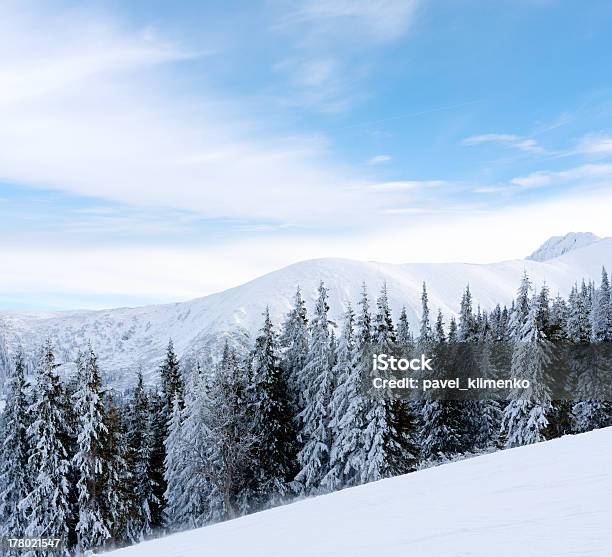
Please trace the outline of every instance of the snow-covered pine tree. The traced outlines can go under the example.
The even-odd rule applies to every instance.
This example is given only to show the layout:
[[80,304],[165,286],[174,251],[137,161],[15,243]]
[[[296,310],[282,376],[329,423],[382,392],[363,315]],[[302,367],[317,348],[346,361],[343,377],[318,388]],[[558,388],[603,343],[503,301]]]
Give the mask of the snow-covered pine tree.
[[11,359],[9,355],[6,339],[5,325],[2,319],[0,319],[0,386],[4,385],[6,380],[10,375],[12,370]]
[[[150,445],[150,479],[153,490],[153,499],[150,507],[151,513],[151,527],[158,531],[164,527],[164,495],[166,488],[164,477],[165,448],[164,443],[167,436],[167,426],[164,395],[157,389],[152,389],[148,395],[147,433]],[[176,393],[182,405],[183,397],[180,393]]]
[[107,464],[104,460],[104,448],[105,436],[108,432],[105,422],[105,410],[103,400],[104,392],[101,382],[96,356],[90,345],[85,355],[80,361],[82,366],[78,374],[78,387],[72,398],[77,418],[76,428],[77,448],[72,462],[77,474],[77,508],[78,520],[76,525],[77,543],[77,551],[81,552],[101,546],[111,537],[109,517],[105,515],[105,498],[107,494],[104,483]]
[[[589,358],[585,340],[588,331],[590,342],[598,346],[612,340],[610,294],[610,287],[605,267],[602,272],[600,289],[586,288],[584,282],[580,292],[570,303],[569,331],[575,336],[569,338],[575,343],[585,345],[582,349],[578,347],[572,363],[573,392],[582,399],[572,405],[572,430],[578,433],[608,426],[612,421],[612,404],[603,397],[595,398],[595,394],[603,392],[605,388],[605,382],[609,373],[609,363],[600,351],[600,357]],[[589,311],[589,322],[587,327],[585,312]]]
[[120,546],[129,539],[127,528],[130,515],[130,510],[132,478],[127,461],[128,449],[125,429],[121,414],[121,410],[113,395],[108,390],[105,395],[105,419],[106,431],[103,438],[102,449],[102,459],[104,463],[104,488],[105,492],[103,509],[105,518],[107,522],[110,536],[106,543],[106,547],[115,547]]
[[284,323],[280,339],[281,359],[281,366],[285,375],[292,405],[292,411],[295,419],[302,410],[304,405],[303,394],[305,390],[303,382],[303,370],[306,364],[309,342],[308,322],[306,306],[302,296],[301,291],[298,285],[294,298],[294,305],[288,314]]
[[[452,400],[442,400],[431,398],[421,403],[420,414],[420,433],[419,437],[421,456],[424,461],[435,461],[447,459],[462,452],[463,448],[463,422],[461,402]],[[450,353],[450,349],[456,349],[458,333],[456,322],[453,316],[450,325],[448,341],[438,334],[436,340],[432,339],[419,340],[419,347],[422,352],[432,354],[436,362],[436,369],[440,372],[448,372],[447,368],[450,364],[447,357]],[[424,309],[423,314],[429,313]],[[448,343],[449,347],[444,346]]]
[[448,343],[453,343],[458,342],[458,328],[455,317],[453,316],[452,315],[449,326],[448,339]]
[[591,324],[588,295],[588,291],[583,280],[581,290],[575,285],[570,293],[568,301],[567,337],[572,342],[582,344],[588,344],[591,338]]
[[[176,529],[200,527],[212,520],[220,520],[222,513],[222,506],[211,509],[210,505],[214,489],[207,473],[211,459],[211,430],[209,424],[212,405],[208,375],[195,365],[186,378],[185,407],[180,421],[176,415],[173,421],[175,426],[181,423],[180,433],[174,434],[172,440],[168,445],[168,456],[171,460],[166,469],[169,482],[166,494],[168,526]],[[210,380],[214,379],[214,373]]]
[[28,464],[29,446],[27,434],[29,423],[27,389],[27,383],[25,377],[22,351],[18,351],[13,367],[7,371],[8,377],[6,388],[6,402],[4,410],[0,415],[0,484],[0,537],[24,537],[27,525],[27,520],[23,507],[19,506],[31,490]]
[[331,436],[333,441],[330,457],[329,471],[323,480],[323,489],[330,492],[355,485],[359,482],[362,461],[358,453],[365,423],[363,412],[363,402],[360,390],[361,375],[357,359],[357,350],[355,334],[355,315],[349,301],[345,314],[343,326],[338,345],[337,360],[333,373],[336,383],[329,406]]
[[200,418],[201,423],[197,426],[201,437],[196,447],[198,453],[188,452],[187,460],[196,459],[196,473],[201,476],[206,490],[209,520],[233,519],[246,509],[246,497],[256,460],[256,440],[252,429],[249,399],[247,389],[247,376],[239,365],[235,352],[226,344],[221,361],[212,379],[209,390],[209,404],[203,407],[204,413]]
[[179,361],[174,350],[174,345],[172,339],[170,339],[168,345],[165,359],[160,369],[160,376],[161,394],[163,401],[165,416],[167,421],[172,413],[172,408],[175,397],[178,397],[181,406],[183,405],[184,395],[183,385]]
[[426,284],[424,281],[422,287],[422,292],[421,301],[422,307],[420,323],[420,328],[419,341],[422,345],[430,341],[432,337],[432,334],[430,320],[430,314]]
[[380,294],[377,300],[377,311],[374,319],[372,335],[372,340],[377,352],[384,353],[389,353],[396,347],[396,335],[389,305],[387,285],[383,283]]
[[[556,343],[567,341],[567,331],[568,307],[566,302],[558,293],[552,302],[550,311],[549,332],[548,337],[551,342]],[[572,420],[571,415],[572,406],[571,401],[564,399],[553,400],[549,421],[550,421],[549,432],[552,438],[561,436],[571,432],[571,424]],[[563,362],[562,366],[567,367],[567,362]],[[565,388],[573,388],[568,383]]]
[[446,335],[444,327],[443,315],[441,309],[438,309],[438,312],[434,329],[433,334],[433,341],[437,343],[442,343],[446,342]]
[[595,342],[608,342],[612,341],[612,307],[609,278],[605,268],[602,268],[601,282],[600,287],[596,292],[591,312],[592,334],[592,340]]
[[28,524],[24,535],[35,538],[46,537],[61,538],[65,542],[60,554],[68,555],[69,524],[71,513],[69,498],[69,482],[68,478],[70,466],[68,449],[65,444],[67,423],[64,415],[63,388],[56,370],[57,366],[51,342],[47,340],[36,365],[33,389],[33,400],[28,409],[28,414],[32,416],[33,421],[28,428],[27,433],[31,449],[28,461],[28,468],[31,479],[30,492],[20,503],[20,509],[26,513]]
[[279,363],[277,340],[268,309],[264,313],[264,324],[256,341],[251,364],[251,383],[249,387],[249,401],[253,423],[251,431],[256,441],[256,452],[258,464],[255,479],[254,508],[260,509],[272,504],[278,504],[285,499],[290,489],[290,484],[297,471],[296,431],[294,423],[286,376]]
[[[366,427],[364,433],[364,438],[367,455],[362,478],[363,483],[408,472],[415,469],[418,459],[418,451],[413,438],[415,427],[414,419],[406,402],[398,399],[377,397],[367,401]],[[377,300],[377,310],[374,321],[372,344],[374,353],[393,354],[396,348],[396,337],[390,310],[386,285],[383,285],[380,295]]]
[[545,281],[538,295],[538,326],[547,338],[550,338],[551,332],[551,310],[549,289]]
[[[330,406],[330,413],[333,444],[331,456],[330,471],[325,477],[324,490],[329,491],[342,487],[350,487],[368,480],[365,476],[368,448],[365,432],[368,425],[366,417],[371,402],[364,397],[362,391],[362,382],[369,373],[371,346],[371,320],[366,283],[362,287],[362,295],[359,302],[360,310],[356,323],[352,350],[349,338],[351,334],[352,311],[347,310],[341,342],[341,356],[333,372],[338,381]],[[349,353],[353,351],[353,360],[349,362]],[[343,414],[343,407],[347,407]]]
[[426,461],[446,460],[461,453],[463,448],[460,432],[462,426],[461,411],[457,401],[435,400],[429,400],[423,404],[422,411],[420,441],[421,457]]
[[538,297],[534,297],[530,303],[530,308],[516,343],[512,359],[512,377],[527,378],[531,383],[530,393],[514,393],[518,398],[510,402],[504,410],[502,422],[502,431],[505,435],[505,447],[514,447],[539,442],[545,440],[545,431],[549,423],[547,417],[551,408],[550,393],[546,382],[547,376],[547,369],[551,360],[551,345],[539,327],[538,322],[538,316],[540,312]]
[[[473,449],[478,450],[482,450],[492,448],[496,446],[498,442],[501,423],[502,413],[500,401],[493,398],[469,402],[470,409],[477,414],[473,422],[475,426],[474,431],[474,436]],[[494,341],[490,338],[480,343],[477,356],[479,360],[478,366],[482,377],[486,379],[494,379],[497,374],[496,366],[499,362],[499,358],[500,354],[495,352],[502,346],[506,346],[506,342]]]
[[531,282],[525,270],[517,294],[516,298],[513,302],[509,318],[509,334],[512,339],[516,340],[521,338],[523,329],[530,311],[530,299],[532,287]]
[[132,394],[127,415],[126,434],[128,449],[127,460],[132,478],[132,499],[130,503],[130,516],[127,526],[127,538],[132,541],[142,540],[151,535],[153,528],[153,509],[158,505],[155,482],[153,475],[154,428],[148,393],[145,390],[141,370],[137,376],[137,382]]
[[473,311],[472,295],[468,284],[461,298],[458,328],[458,338],[459,342],[473,342],[478,340],[478,323]]
[[[479,351],[476,345],[480,340],[480,326],[482,326],[482,314],[479,309],[478,315],[474,316],[472,294],[468,283],[462,296],[460,307],[458,330],[458,338],[460,345],[462,365],[467,369],[476,369],[480,361]],[[456,432],[461,436],[463,451],[476,451],[484,442],[483,437],[488,428],[487,424],[481,423],[489,413],[486,407],[489,401],[479,401],[467,400],[465,401],[449,401],[453,404],[458,406],[462,420],[461,430]]]
[[550,334],[549,339],[552,341],[559,341],[567,339],[567,330],[568,308],[566,301],[558,294],[554,299],[551,305],[550,316]]
[[406,307],[403,306],[398,320],[397,331],[397,345],[399,350],[408,357],[415,350],[415,343],[413,335],[411,331],[407,316]]
[[316,494],[323,490],[322,482],[329,471],[329,462],[332,440],[329,425],[329,405],[334,387],[331,364],[330,339],[328,317],[327,290],[321,281],[318,290],[318,294],[311,326],[311,339],[306,365],[304,369],[305,399],[305,407],[301,414],[302,427],[299,436],[303,446],[298,455],[300,469],[296,477],[296,482],[301,486],[300,491],[305,494]]
[[[387,436],[384,443],[386,474],[394,476],[414,471],[419,461],[419,451],[416,439],[417,421],[412,411],[412,405],[407,401],[392,396],[389,400],[383,401],[386,415],[387,431]],[[377,307],[375,326],[377,333],[374,339],[375,350],[380,353],[392,353],[398,351],[397,337],[394,329],[386,283],[384,283],[376,303]]]
[[186,462],[186,444],[183,438],[182,427],[183,419],[179,397],[175,395],[172,414],[168,426],[168,435],[165,441],[166,453],[164,467],[164,477],[166,485],[166,490],[164,494],[165,504],[164,514],[166,526],[170,529],[181,529],[185,527],[185,520],[182,501],[184,490],[182,472]]

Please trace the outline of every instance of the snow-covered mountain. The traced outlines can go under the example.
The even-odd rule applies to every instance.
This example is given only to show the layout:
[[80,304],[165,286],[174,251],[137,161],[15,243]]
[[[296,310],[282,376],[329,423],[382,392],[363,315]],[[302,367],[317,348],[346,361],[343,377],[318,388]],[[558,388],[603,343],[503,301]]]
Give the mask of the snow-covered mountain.
[[612,495],[612,427],[457,462],[303,501],[212,526],[177,534],[109,553],[113,557],[195,557],[203,554],[230,557],[333,557],[370,557],[374,555],[410,555],[414,557],[480,557],[609,556],[612,540],[610,499]]
[[550,238],[539,248],[526,258],[537,261],[546,261],[553,259],[573,250],[595,243],[602,239],[589,232],[579,232],[577,233],[569,233],[564,236],[554,236]]
[[553,296],[558,292],[566,296],[576,280],[584,278],[599,281],[603,264],[612,269],[612,238],[605,238],[580,247],[575,241],[573,249],[557,257],[541,261],[530,259],[505,261],[491,264],[435,263],[390,264],[339,259],[319,259],[300,262],[265,275],[243,285],[201,298],[179,303],[97,311],[80,311],[45,313],[0,313],[0,321],[4,321],[8,345],[12,349],[20,342],[27,347],[40,346],[48,336],[55,342],[60,361],[69,362],[90,341],[97,352],[103,369],[118,382],[130,383],[139,365],[147,373],[154,369],[162,356],[169,338],[173,339],[178,353],[183,354],[192,349],[201,349],[218,342],[221,333],[242,336],[256,332],[262,321],[262,313],[268,304],[273,320],[279,324],[289,309],[297,286],[301,287],[310,309],[319,283],[322,279],[330,291],[330,317],[339,322],[347,303],[358,301],[362,283],[366,282],[372,298],[376,296],[382,284],[387,282],[391,306],[396,316],[404,304],[413,325],[418,323],[422,282],[427,282],[430,302],[436,312],[439,307],[447,315],[458,312],[460,296],[468,283],[476,302],[487,309],[498,303],[510,303],[525,270],[538,286],[546,281]]

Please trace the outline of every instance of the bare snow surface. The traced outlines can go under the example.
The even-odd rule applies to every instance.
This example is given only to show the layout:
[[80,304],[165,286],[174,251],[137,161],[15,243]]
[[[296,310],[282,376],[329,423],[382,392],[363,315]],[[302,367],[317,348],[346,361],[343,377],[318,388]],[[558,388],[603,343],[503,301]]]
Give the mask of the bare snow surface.
[[114,557],[193,557],[206,555],[228,557],[367,557],[388,555],[418,557],[610,557],[612,553],[612,427],[535,445],[513,449],[441,466],[292,504],[216,525],[177,534],[109,553]]

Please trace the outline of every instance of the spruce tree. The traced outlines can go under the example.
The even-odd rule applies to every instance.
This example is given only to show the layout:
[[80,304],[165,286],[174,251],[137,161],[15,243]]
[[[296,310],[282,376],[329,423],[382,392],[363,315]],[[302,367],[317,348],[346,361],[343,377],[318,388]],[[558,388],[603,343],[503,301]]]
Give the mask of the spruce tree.
[[109,516],[105,516],[105,498],[107,494],[104,483],[107,464],[104,459],[105,454],[105,436],[108,432],[105,422],[103,398],[104,394],[99,373],[96,355],[90,346],[85,356],[81,361],[82,367],[78,375],[78,391],[72,396],[77,418],[76,430],[77,438],[77,451],[72,460],[78,475],[76,486],[77,494],[78,521],[76,525],[77,547],[80,552],[101,546],[111,537]]
[[362,381],[370,374],[371,330],[371,320],[366,283],[362,287],[362,295],[359,302],[360,310],[356,320],[356,328],[353,336],[351,324],[354,318],[350,306],[346,312],[338,362],[333,372],[338,381],[330,403],[330,425],[333,442],[330,458],[330,470],[324,480],[324,490],[329,491],[343,487],[349,487],[368,481],[366,473],[369,447],[366,431],[368,425],[367,414],[372,402],[364,397]]
[[538,318],[540,311],[538,298],[534,297],[530,305],[530,309],[516,342],[512,360],[512,377],[529,379],[532,388],[527,392],[519,392],[515,393],[516,398],[509,403],[504,411],[502,426],[502,430],[505,435],[505,447],[513,447],[544,441],[551,407],[550,394],[547,384],[547,370],[551,360],[551,345],[539,327]]
[[329,471],[323,481],[324,491],[333,491],[358,484],[362,461],[358,451],[364,427],[363,403],[360,388],[361,375],[358,365],[355,332],[355,314],[349,302],[345,313],[342,331],[339,341],[337,360],[332,374],[336,379],[336,384],[329,405],[330,420],[329,425],[333,442],[330,457]]
[[172,413],[173,400],[177,397],[182,407],[184,397],[182,380],[179,361],[174,350],[174,345],[172,339],[170,339],[168,345],[165,359],[160,369],[161,389],[161,394],[163,401],[163,407],[166,421]]
[[[421,404],[420,448],[422,460],[429,461],[445,460],[463,452],[463,422],[461,405],[459,401],[429,398]],[[446,374],[451,363],[450,352],[456,349],[457,335],[456,321],[452,318],[447,342],[442,335],[437,335],[437,339],[421,340],[418,347],[422,352],[431,354],[434,358],[438,372]]]
[[456,320],[454,316],[452,316],[450,322],[449,327],[448,338],[448,342],[451,343],[458,342],[458,328]]
[[24,537],[27,525],[27,518],[21,502],[25,500],[31,489],[30,482],[28,460],[30,450],[27,433],[29,424],[27,388],[27,383],[25,378],[23,356],[20,350],[15,359],[13,368],[8,370],[8,377],[6,391],[6,402],[4,410],[0,415],[0,436],[2,440],[0,446],[0,537]]
[[329,406],[334,386],[332,371],[332,355],[330,349],[330,338],[328,318],[327,290],[321,281],[318,290],[318,296],[311,325],[311,341],[306,365],[304,369],[305,397],[305,407],[301,414],[301,423],[300,440],[304,444],[298,455],[300,470],[295,478],[304,494],[315,494],[321,492],[323,480],[329,471],[329,463],[332,440],[329,425]]
[[214,496],[217,492],[208,472],[211,468],[213,451],[211,415],[213,404],[211,397],[211,384],[216,374],[208,382],[208,375],[196,366],[191,369],[187,379],[187,388],[185,394],[185,408],[178,417],[178,403],[174,408],[170,440],[167,444],[167,465],[166,469],[168,484],[166,495],[167,506],[166,515],[168,526],[175,529],[200,527],[213,520],[221,520],[223,512],[222,504],[215,505]]
[[304,399],[303,395],[305,388],[303,381],[303,370],[306,364],[309,344],[308,322],[306,306],[298,285],[294,298],[294,304],[287,316],[283,326],[282,334],[280,338],[281,360],[280,364],[284,372],[290,396],[292,411],[296,425],[298,424],[297,416],[304,408]]
[[403,306],[398,320],[397,331],[397,345],[400,351],[407,357],[413,353],[415,346],[415,342],[410,327],[405,306]]
[[591,313],[592,339],[595,342],[608,342],[612,341],[612,309],[610,287],[608,276],[605,268],[602,268],[601,282],[600,286],[595,295]]
[[104,492],[103,513],[108,526],[110,536],[106,543],[106,547],[117,547],[129,540],[128,524],[130,517],[130,512],[132,477],[127,460],[128,452],[126,430],[121,414],[121,410],[113,395],[108,390],[105,395],[105,419],[106,431],[103,436],[102,451],[102,459],[105,465],[103,476]]
[[173,409],[168,426],[168,435],[165,441],[166,456],[164,466],[164,477],[166,485],[166,490],[164,494],[165,504],[165,519],[167,527],[179,529],[185,527],[185,520],[182,507],[183,503],[182,498],[184,490],[182,472],[186,459],[186,445],[182,435],[182,414],[179,399],[175,396],[173,404]]
[[[413,438],[415,427],[415,423],[408,404],[391,394],[387,397],[374,397],[367,403],[366,426],[364,434],[367,457],[364,468],[363,482],[367,482],[408,472],[415,469],[418,458],[418,451]],[[384,284],[377,302],[377,312],[375,316],[372,343],[374,353],[393,353],[396,348],[396,336],[389,306],[387,288]]]
[[434,342],[441,343],[446,342],[446,335],[445,333],[443,317],[441,309],[439,309],[438,312],[434,329],[433,334],[433,338]]
[[156,485],[153,476],[153,462],[154,440],[153,421],[149,398],[144,386],[142,373],[138,371],[137,382],[131,397],[127,416],[126,433],[128,448],[127,460],[129,465],[132,478],[132,499],[130,503],[130,516],[127,526],[128,539],[135,541],[142,540],[151,534],[154,526],[153,521],[153,515],[154,509],[158,503],[156,492]]
[[47,340],[36,366],[33,400],[27,411],[33,417],[33,421],[28,428],[27,433],[31,449],[28,461],[28,468],[31,479],[30,492],[20,503],[20,509],[26,513],[28,524],[25,534],[28,537],[50,537],[63,539],[64,543],[61,554],[68,555],[69,524],[72,512],[69,499],[69,451],[66,445],[66,429],[69,425],[63,412],[63,388],[56,371],[57,365],[51,343]]
[[430,320],[430,312],[428,302],[428,296],[425,282],[423,282],[422,289],[421,303],[422,305],[419,340],[422,344],[429,342],[432,336]]
[[267,308],[264,314],[264,323],[256,342],[251,365],[251,381],[249,396],[253,420],[252,433],[256,441],[256,451],[258,462],[256,477],[256,507],[262,508],[267,505],[280,503],[289,493],[289,485],[296,473],[296,451],[295,442],[296,434],[286,376],[279,364],[277,338]]

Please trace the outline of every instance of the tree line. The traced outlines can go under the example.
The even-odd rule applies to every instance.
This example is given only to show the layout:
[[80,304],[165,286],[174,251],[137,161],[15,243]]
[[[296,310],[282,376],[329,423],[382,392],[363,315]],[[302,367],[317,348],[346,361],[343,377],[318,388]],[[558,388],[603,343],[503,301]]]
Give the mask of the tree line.
[[[558,339],[578,344],[612,342],[612,309],[608,276],[604,268],[599,286],[583,282],[573,288],[568,298],[551,298],[546,285],[536,292],[525,274],[511,307],[474,308],[469,285],[462,296],[459,314],[446,324],[441,310],[432,320],[425,283],[419,329],[412,332],[405,307],[394,321],[385,284],[375,302],[370,301],[365,283],[356,307],[349,304],[339,329],[329,321],[328,290],[321,282],[311,316],[298,287],[291,309],[278,331],[266,310],[259,333],[248,352],[226,343],[217,363],[180,362],[170,340],[156,386],[146,386],[139,371],[134,388],[120,393],[103,384],[96,354],[91,347],[78,357],[75,375],[60,377],[52,343],[46,341],[31,373],[27,373],[23,355],[19,351],[10,367],[6,404],[0,419],[0,536],[61,537],[66,555],[134,543],[161,533],[205,525],[282,504],[301,497],[325,493],[408,472],[465,455],[523,445],[612,424],[612,404],[605,400],[558,401],[541,392],[539,400],[409,401],[366,397],[360,385],[371,364],[371,352],[435,350],[448,345],[489,341],[501,348],[490,357],[505,359],[515,372],[537,378],[551,357],[549,343]],[[579,390],[582,376],[574,378]]]

